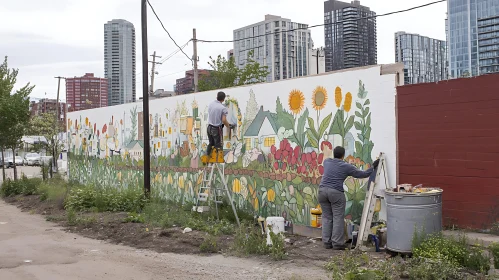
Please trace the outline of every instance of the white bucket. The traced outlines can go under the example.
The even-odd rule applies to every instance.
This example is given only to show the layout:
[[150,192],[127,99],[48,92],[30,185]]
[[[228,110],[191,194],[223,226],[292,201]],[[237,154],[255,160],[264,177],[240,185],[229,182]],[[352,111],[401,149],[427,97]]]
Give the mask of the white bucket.
[[281,234],[286,231],[285,230],[285,219],[282,217],[267,217],[266,222],[267,243],[267,245],[272,245],[272,243],[270,235],[269,228],[272,228],[273,233],[277,234]]

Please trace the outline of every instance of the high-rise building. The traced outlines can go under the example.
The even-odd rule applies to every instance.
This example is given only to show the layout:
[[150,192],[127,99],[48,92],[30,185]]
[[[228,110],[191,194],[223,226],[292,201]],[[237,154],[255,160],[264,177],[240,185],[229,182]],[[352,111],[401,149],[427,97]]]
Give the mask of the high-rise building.
[[270,73],[267,77],[267,81],[281,80],[308,75],[308,59],[310,50],[313,48],[313,42],[311,38],[311,33],[306,24],[295,23],[288,19],[273,15],[266,15],[265,20],[245,27],[234,30],[233,38],[234,40],[234,56],[236,65],[240,68],[244,68],[248,60],[249,54],[253,53],[252,59],[257,62],[262,66],[267,66]]
[[315,75],[325,73],[325,52],[324,48],[320,47],[322,48],[312,49],[309,54],[309,60],[308,58],[309,64],[309,75]]
[[479,68],[480,74],[495,73],[499,73],[499,12],[495,16],[478,19],[478,41],[479,51],[478,49],[479,57]]
[[95,77],[93,73],[86,73],[83,77],[66,78],[66,99],[68,106],[68,112],[104,107],[108,107],[108,79]]
[[447,79],[448,75],[447,76],[448,71],[446,67],[447,62],[446,55],[446,42],[441,40],[434,39],[416,34],[412,34],[403,32],[397,32],[395,35],[395,61],[404,63],[404,84],[415,84],[420,83],[435,82]]
[[449,77],[454,78],[474,76],[497,69],[497,60],[499,49],[499,25],[497,18],[499,15],[499,0],[448,0],[446,27],[448,42]]
[[228,51],[227,54],[227,60],[230,60],[234,55],[234,50],[232,49]]
[[133,102],[136,100],[136,59],[135,36],[135,30],[133,24],[127,21],[120,19],[115,19],[104,24],[104,52],[105,76],[108,80],[108,105],[110,106]]
[[368,7],[360,5],[360,1],[353,1],[349,3],[333,0],[324,1],[325,46],[326,50],[326,71],[333,71],[343,69],[377,64],[377,45],[376,22],[376,13]]

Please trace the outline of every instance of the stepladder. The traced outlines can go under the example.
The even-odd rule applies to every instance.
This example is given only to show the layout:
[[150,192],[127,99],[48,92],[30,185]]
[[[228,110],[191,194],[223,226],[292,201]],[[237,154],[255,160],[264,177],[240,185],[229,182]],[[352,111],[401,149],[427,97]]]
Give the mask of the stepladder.
[[374,180],[369,180],[368,185],[368,189],[366,193],[366,197],[364,201],[364,206],[361,218],[359,230],[357,240],[356,249],[363,250],[363,251],[368,250],[366,243],[368,240],[371,233],[371,226],[373,222],[377,199],[381,199],[381,188],[380,184],[381,174],[385,179],[385,184],[386,188],[389,188],[387,177],[387,170],[385,158],[385,154],[380,152],[379,159],[379,163],[376,171]]
[[204,169],[199,176],[203,176],[202,184],[198,192],[195,206],[193,207],[193,211],[201,213],[211,211],[210,205],[214,204],[217,218],[219,220],[219,208],[224,202],[225,197],[231,205],[232,210],[238,224],[239,225],[240,223],[232,196],[227,184],[227,178],[225,175],[225,165],[223,157],[217,149],[213,149],[212,154],[208,159],[207,155],[203,162],[206,164]]

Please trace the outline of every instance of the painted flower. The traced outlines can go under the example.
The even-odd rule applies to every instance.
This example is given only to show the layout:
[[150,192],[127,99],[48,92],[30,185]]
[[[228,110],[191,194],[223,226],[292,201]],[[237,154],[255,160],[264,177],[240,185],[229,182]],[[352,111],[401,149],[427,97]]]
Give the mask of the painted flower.
[[233,193],[240,193],[241,191],[241,183],[239,179],[235,178],[232,183],[232,189]]
[[352,102],[352,94],[349,92],[348,91],[345,97],[344,110],[345,112],[349,112],[351,108]]
[[245,177],[241,177],[240,180],[241,189],[240,194],[242,195],[244,199],[246,199],[248,195],[248,186],[249,186],[246,178]]
[[267,198],[269,202],[273,202],[275,201],[275,197],[276,195],[274,190],[273,189],[269,189],[267,193]]
[[327,91],[324,87],[320,86],[317,86],[313,92],[312,103],[313,108],[317,111],[319,111],[325,108],[328,98]]
[[299,114],[303,109],[304,108],[305,98],[303,93],[299,90],[293,89],[289,94],[289,96],[288,101],[290,110],[295,114]]
[[253,206],[256,212],[257,211],[259,210],[259,203],[258,198],[254,198],[253,202]]
[[87,127],[88,126],[89,120],[87,116],[85,119],[85,123]]
[[[205,143],[202,144],[202,149],[205,150],[207,149],[207,144]],[[171,132],[171,129],[170,130]],[[170,134],[171,134],[171,133],[170,132]]]
[[160,173],[157,173],[156,177],[155,175],[155,182],[162,183],[162,175]]
[[178,185],[180,189],[184,189],[185,185],[185,180],[183,176],[179,176],[178,181]]
[[122,179],[122,173],[120,172],[118,172],[117,177],[118,181],[121,181]]
[[293,195],[294,193],[294,189],[293,185],[291,185],[288,187],[290,195]]
[[338,108],[341,106],[342,98],[342,94],[341,89],[340,87],[336,87],[335,92],[335,103]]
[[198,186],[202,184],[202,182],[204,174],[202,173],[200,173],[197,179],[196,185]]

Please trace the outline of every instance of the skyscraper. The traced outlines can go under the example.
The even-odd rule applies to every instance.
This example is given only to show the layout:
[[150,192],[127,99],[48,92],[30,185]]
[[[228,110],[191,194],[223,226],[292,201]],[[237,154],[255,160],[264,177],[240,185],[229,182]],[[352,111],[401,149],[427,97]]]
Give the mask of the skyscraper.
[[93,73],[87,73],[82,77],[66,78],[66,99],[68,106],[68,111],[76,111],[97,108],[108,106],[108,79],[95,77]]
[[135,37],[135,30],[133,24],[127,21],[120,19],[115,19],[104,24],[104,52],[105,74],[105,78],[107,78],[109,83],[108,88],[108,105],[110,106],[133,102],[136,100],[136,60]]
[[441,40],[434,39],[416,34],[412,34],[403,32],[397,32],[395,35],[395,62],[404,62],[404,84],[415,84],[420,83],[435,82],[447,79],[446,56],[446,42]]
[[499,29],[499,0],[448,0],[446,27],[448,43],[449,76],[452,78],[474,76],[494,70],[499,70],[497,66],[499,58],[499,37],[498,33]]
[[273,15],[266,15],[265,20],[245,27],[234,30],[234,56],[236,65],[240,68],[245,67],[248,59],[248,54],[253,51],[253,60],[257,62],[262,66],[267,66],[270,73],[267,78],[268,82],[276,80],[281,80],[308,75],[308,61],[309,53],[313,46],[310,30],[307,29],[308,25],[293,22],[289,19]]
[[370,10],[370,8],[360,5],[360,1],[354,1],[347,3],[334,0],[329,0],[324,2],[325,41],[326,49],[326,71],[331,71],[343,69],[377,64],[377,41],[375,12]]

